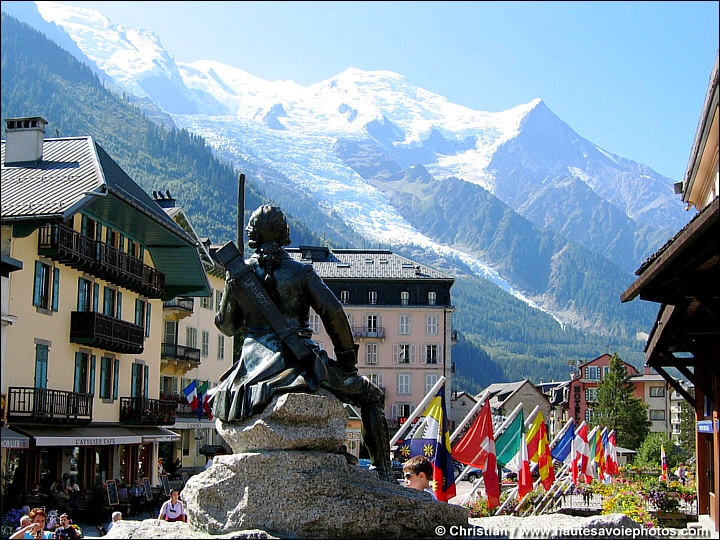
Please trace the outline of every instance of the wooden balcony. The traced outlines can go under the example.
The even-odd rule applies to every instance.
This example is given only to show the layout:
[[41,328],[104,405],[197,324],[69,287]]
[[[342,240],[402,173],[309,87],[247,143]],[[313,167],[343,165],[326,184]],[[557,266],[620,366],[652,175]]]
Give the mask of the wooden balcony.
[[356,338],[376,338],[385,339],[385,331],[384,327],[352,327],[353,336]]
[[144,346],[144,328],[140,326],[96,312],[80,312],[76,311],[71,313],[70,342],[79,343],[119,353],[131,353],[135,354],[143,352]]
[[176,297],[171,300],[163,302],[163,315],[166,320],[174,321],[178,321],[192,314],[194,307],[194,299],[191,297]]
[[92,394],[72,392],[52,389],[28,387],[9,387],[8,394],[7,418],[9,422],[19,423],[23,422],[40,423],[76,424],[87,424],[92,420],[93,398]]
[[136,258],[110,245],[93,239],[63,224],[55,224],[40,227],[38,239],[38,253],[77,269],[82,270],[151,298],[161,298],[164,294],[164,287],[165,275],[146,265]]
[[173,425],[175,422],[177,401],[144,398],[120,397],[120,413],[119,422],[123,424],[138,425]]

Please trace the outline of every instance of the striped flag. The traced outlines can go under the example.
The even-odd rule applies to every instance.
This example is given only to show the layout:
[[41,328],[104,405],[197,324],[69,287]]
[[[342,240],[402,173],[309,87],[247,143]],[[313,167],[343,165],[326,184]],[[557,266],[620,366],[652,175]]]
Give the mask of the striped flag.
[[[202,419],[203,413],[208,411],[209,407],[208,398],[209,400],[208,389],[208,381],[204,381],[197,389],[198,407],[196,411],[198,419]],[[208,418],[212,419],[212,415],[209,413]]]
[[613,475],[619,474],[619,470],[617,458],[616,441],[615,430],[611,430],[608,436],[605,452],[605,469],[608,474]]
[[500,489],[497,473],[497,465],[492,418],[488,399],[483,405],[478,416],[473,424],[452,450],[452,457],[461,463],[482,469],[487,501],[487,509],[499,507]]
[[542,413],[539,411],[528,430],[526,438],[529,460],[537,464],[541,481],[546,491],[549,490],[555,479],[545,422]]
[[668,468],[666,455],[663,442],[662,444],[661,442],[661,465],[662,471],[661,478],[664,482],[668,480],[668,475],[667,470]]
[[448,422],[446,411],[444,386],[442,386],[428,405],[423,416],[414,429],[410,438],[404,442],[409,445],[409,456],[424,455],[433,463],[433,490],[438,500],[446,502],[456,495]]
[[601,432],[596,434],[596,438],[595,455],[594,459],[597,467],[597,476],[600,480],[604,479],[604,471],[605,467],[604,454],[604,445],[606,438],[607,428],[603,428]]
[[522,408],[519,413],[505,430],[497,439],[498,457],[498,461],[509,469],[518,473],[518,494],[521,499],[526,494],[532,490],[532,480],[530,472],[527,444],[524,423],[524,416]]
[[573,443],[574,455],[572,463],[572,480],[577,485],[580,473],[585,474],[586,469],[590,458],[590,451],[587,436],[587,426],[584,422],[575,434],[574,442]]
[[193,411],[195,411],[198,407],[198,401],[196,381],[193,379],[183,391],[184,394]]

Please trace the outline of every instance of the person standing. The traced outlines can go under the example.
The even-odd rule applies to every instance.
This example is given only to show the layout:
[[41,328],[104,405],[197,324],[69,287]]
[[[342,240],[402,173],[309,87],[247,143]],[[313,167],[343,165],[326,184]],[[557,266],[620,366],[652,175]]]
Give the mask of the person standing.
[[159,512],[158,519],[171,522],[180,521],[186,522],[187,518],[185,513],[183,503],[178,499],[179,494],[177,489],[172,489],[170,493],[170,499],[164,502]]

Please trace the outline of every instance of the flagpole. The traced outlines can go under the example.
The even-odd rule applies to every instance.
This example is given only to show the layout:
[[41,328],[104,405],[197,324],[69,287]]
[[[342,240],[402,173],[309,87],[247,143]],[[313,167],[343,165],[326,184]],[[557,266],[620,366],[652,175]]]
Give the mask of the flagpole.
[[484,402],[489,396],[489,391],[485,390],[478,399],[476,403],[468,413],[457,427],[450,437],[451,444],[461,432],[463,428],[474,415],[482,406]]
[[[557,441],[564,433],[569,427],[571,420],[568,421],[563,429],[553,440],[549,445],[549,448],[552,449],[555,445]],[[527,499],[531,495],[532,491],[519,501],[516,508],[520,508]],[[540,477],[533,485],[533,491],[541,481]],[[532,465],[531,471],[534,471],[538,466],[538,464],[533,462]],[[554,485],[558,481],[557,477],[553,484]],[[548,493],[552,490],[548,489]],[[514,490],[517,491],[517,486]],[[508,499],[511,497],[509,495]],[[552,464],[549,465],[552,466]]]
[[[513,497],[517,494],[518,490],[517,484],[511,491],[506,499],[496,512],[495,515],[499,515],[499,514],[505,507]],[[525,428],[528,428],[532,423],[540,408],[536,404],[536,406],[528,417],[528,418],[525,422]],[[517,507],[518,509],[522,503],[529,495],[528,493],[518,504]],[[534,462],[532,462],[531,473],[537,466]],[[540,480],[539,478],[538,481],[533,485],[533,489],[536,487]]]
[[391,439],[389,445],[390,449],[394,445],[411,425],[415,418],[417,418],[425,409],[428,402],[435,397],[435,395],[440,388],[445,383],[446,378],[442,375],[426,395],[420,403],[412,412],[410,416],[400,427],[393,437]]
[[[524,403],[520,402],[518,404],[512,412],[498,428],[497,432],[494,431],[493,438],[502,434],[507,427],[519,413],[522,409]],[[484,481],[482,474],[479,479],[475,483],[471,490],[461,503],[461,505],[465,505],[473,497],[477,490]],[[472,467],[468,464],[455,481],[455,485],[468,473],[466,472]],[[482,450],[480,450],[473,460],[474,461],[478,458]]]

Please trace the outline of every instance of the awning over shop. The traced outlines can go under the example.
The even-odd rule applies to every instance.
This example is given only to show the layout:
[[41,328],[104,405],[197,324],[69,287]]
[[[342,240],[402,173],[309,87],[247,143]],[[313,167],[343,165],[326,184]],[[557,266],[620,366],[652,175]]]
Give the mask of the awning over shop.
[[173,425],[173,429],[177,430],[182,429],[213,429],[214,431],[216,425],[214,419],[213,421],[204,419],[198,421],[186,420],[176,420],[175,424]]
[[181,436],[177,433],[162,427],[131,427],[130,430],[134,433],[141,436],[143,443],[156,442],[177,442],[181,440]]
[[38,447],[47,446],[96,446],[124,444],[142,444],[142,436],[124,428],[115,426],[97,426],[50,427],[44,426],[29,426],[15,427],[20,431],[30,436]]
[[5,427],[2,427],[1,434],[1,448],[20,449],[24,449],[29,448],[29,437]]

